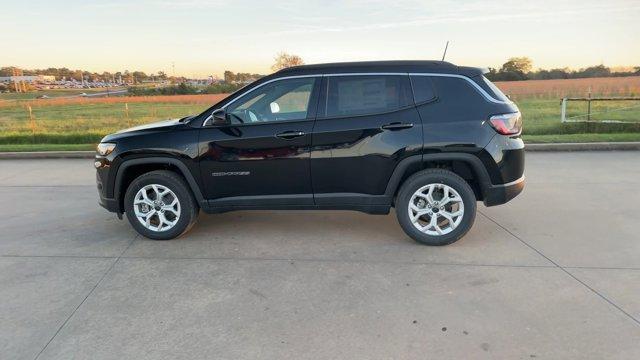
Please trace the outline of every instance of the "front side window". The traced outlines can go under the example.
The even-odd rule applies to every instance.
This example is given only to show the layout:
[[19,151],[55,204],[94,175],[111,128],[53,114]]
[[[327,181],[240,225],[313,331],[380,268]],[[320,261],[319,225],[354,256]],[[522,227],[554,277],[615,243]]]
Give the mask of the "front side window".
[[396,75],[372,75],[350,76],[333,76],[328,78],[327,88],[326,117],[353,116],[393,111],[411,104],[411,94],[408,76]]
[[245,124],[275,121],[296,120],[303,120],[307,118],[310,99],[317,78],[302,78],[278,80],[260,87],[243,96],[228,106],[226,110],[232,124]]

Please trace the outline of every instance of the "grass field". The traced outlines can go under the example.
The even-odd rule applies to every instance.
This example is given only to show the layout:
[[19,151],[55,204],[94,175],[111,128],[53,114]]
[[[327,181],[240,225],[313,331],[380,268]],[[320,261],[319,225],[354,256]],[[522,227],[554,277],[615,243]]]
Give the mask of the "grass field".
[[515,100],[529,99],[533,98],[542,99],[560,99],[564,97],[587,97],[590,92],[594,96],[633,96],[640,97],[640,76],[635,76],[631,77],[618,77],[596,78],[570,79],[546,80],[533,80],[521,81],[499,82],[495,83],[501,90]]
[[[92,88],[88,89],[62,89],[42,90],[24,93],[0,93],[0,100],[31,100],[35,99],[40,96],[44,95],[53,98],[58,97],[62,97],[77,96],[83,93],[89,94],[107,92],[107,88]],[[126,87],[120,87],[116,88],[109,88],[108,91],[115,91],[124,90]]]
[[[50,144],[59,149],[62,144],[72,144],[78,148],[86,148],[97,142],[105,135],[121,129],[154,121],[199,113],[226,95],[183,95],[178,96],[87,98],[67,98],[13,101],[0,101],[0,151],[8,151],[9,146],[19,145],[16,150],[32,148],[42,149]],[[593,96],[640,96],[640,77],[622,78],[606,78],[510,82],[497,83],[518,105],[523,114],[524,124],[524,137],[526,141],[546,142],[579,141],[629,141],[638,139],[640,132],[640,102],[592,102],[592,120],[616,120],[628,123],[560,123],[560,99],[565,96],[586,96],[590,88]],[[566,116],[574,117],[586,114],[586,102],[569,102]]]

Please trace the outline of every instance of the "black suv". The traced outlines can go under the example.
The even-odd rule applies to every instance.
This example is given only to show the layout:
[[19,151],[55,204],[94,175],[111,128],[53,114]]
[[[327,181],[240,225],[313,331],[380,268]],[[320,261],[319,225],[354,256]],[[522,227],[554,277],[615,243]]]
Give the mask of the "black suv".
[[161,240],[174,238],[186,232],[195,222],[200,209],[210,214],[235,210],[280,209],[299,210],[308,209],[355,210],[373,214],[387,214],[393,206],[400,224],[409,237],[431,246],[450,244],[463,236],[474,223],[477,200],[489,206],[505,203],[521,192],[524,186],[524,144],[520,137],[522,125],[518,108],[477,69],[438,61],[386,61],[308,65],[285,69],[250,84],[198,115],[136,127],[106,136],[99,145],[95,161],[100,204],[120,217],[125,213],[131,224],[139,233],[149,238]]

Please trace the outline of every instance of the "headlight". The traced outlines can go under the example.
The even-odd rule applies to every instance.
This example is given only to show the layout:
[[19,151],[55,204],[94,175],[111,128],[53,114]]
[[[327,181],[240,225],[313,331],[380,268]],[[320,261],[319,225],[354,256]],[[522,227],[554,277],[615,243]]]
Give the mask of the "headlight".
[[112,143],[99,143],[97,147],[97,151],[99,155],[104,156],[109,155],[115,148],[116,144]]

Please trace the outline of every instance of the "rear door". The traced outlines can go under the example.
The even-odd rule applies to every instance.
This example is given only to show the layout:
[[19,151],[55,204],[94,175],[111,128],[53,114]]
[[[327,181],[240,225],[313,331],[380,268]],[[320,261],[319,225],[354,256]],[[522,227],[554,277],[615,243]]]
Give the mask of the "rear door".
[[328,75],[324,76],[319,105],[319,116],[315,125],[312,139],[311,168],[313,192],[316,204],[358,204],[372,201],[371,196],[384,194],[388,180],[399,161],[410,155],[419,154],[422,147],[422,125],[413,101],[408,74],[391,75],[387,74],[348,75]]
[[225,108],[230,124],[221,126],[209,126],[202,128],[200,136],[200,147],[201,151],[200,164],[206,195],[212,205],[268,206],[273,205],[313,205],[309,163],[311,140],[320,77],[297,77],[278,80],[255,89],[228,104]]

